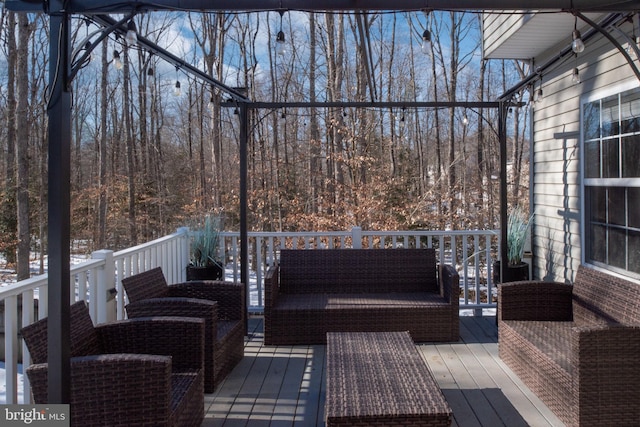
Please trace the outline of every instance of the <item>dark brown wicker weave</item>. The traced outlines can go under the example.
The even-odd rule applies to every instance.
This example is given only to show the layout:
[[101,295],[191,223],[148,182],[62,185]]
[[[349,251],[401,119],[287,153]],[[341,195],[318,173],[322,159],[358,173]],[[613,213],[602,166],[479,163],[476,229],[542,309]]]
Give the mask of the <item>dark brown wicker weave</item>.
[[459,337],[459,276],[451,266],[436,266],[434,249],[328,249],[324,250],[281,250],[279,265],[269,268],[265,278],[265,345],[325,344],[327,332],[389,331],[408,330],[415,341],[457,341]]
[[[203,362],[204,354],[204,320],[195,318],[178,318],[164,317],[135,319],[103,324],[94,327],[85,303],[81,301],[71,306],[70,320],[71,348],[71,392],[70,409],[71,425],[87,427],[100,426],[121,427],[142,426],[200,426],[204,418]],[[23,328],[21,332],[34,362],[26,371],[30,382],[35,403],[47,404],[47,318]]]
[[246,313],[244,303],[245,293],[244,284],[219,281],[194,281],[168,285],[160,267],[158,267],[139,274],[124,278],[122,282],[129,300],[126,310],[130,318],[154,316],[180,316],[197,317],[205,319],[206,328],[205,335],[205,393],[211,393],[243,357]]
[[499,287],[499,351],[501,359],[569,426],[640,426],[640,298],[640,285],[580,265],[573,285],[534,281],[507,283]]
[[327,427],[348,426],[449,426],[451,422],[451,410],[438,385],[407,332],[357,332],[353,333],[327,333],[326,375],[327,387],[325,409]]

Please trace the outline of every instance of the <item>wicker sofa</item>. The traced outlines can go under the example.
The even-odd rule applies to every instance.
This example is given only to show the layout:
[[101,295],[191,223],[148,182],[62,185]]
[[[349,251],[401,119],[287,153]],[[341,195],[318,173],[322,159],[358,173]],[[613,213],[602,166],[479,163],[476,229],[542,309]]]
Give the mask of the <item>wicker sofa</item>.
[[[204,418],[204,321],[198,318],[172,317],[140,318],[107,323],[94,326],[85,302],[79,301],[70,306],[70,423],[74,426],[91,427],[170,426],[193,427],[200,426]],[[44,318],[23,328],[21,332],[34,362],[26,370],[35,404],[48,404],[48,365],[47,361],[48,341],[48,319]]]
[[265,309],[264,322],[265,345],[325,344],[327,332],[375,332],[408,331],[414,341],[457,341],[459,337],[459,277],[453,266],[441,265],[437,268],[434,249],[354,249],[290,250],[282,249],[279,264],[269,268],[265,278]]
[[548,407],[569,426],[640,426],[640,293],[640,285],[584,266],[579,266],[573,285],[534,281],[506,283],[499,287],[499,353],[501,358]]

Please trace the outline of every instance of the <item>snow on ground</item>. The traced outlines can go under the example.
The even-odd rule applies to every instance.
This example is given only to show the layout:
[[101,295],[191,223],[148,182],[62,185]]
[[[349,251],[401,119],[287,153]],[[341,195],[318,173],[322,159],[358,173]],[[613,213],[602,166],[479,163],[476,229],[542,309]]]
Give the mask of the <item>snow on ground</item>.
[[[5,363],[2,361],[0,361],[0,404],[5,404],[7,400],[6,399],[6,376]],[[18,403],[24,403],[23,382],[22,365],[18,365],[18,382],[17,386],[18,390]]]

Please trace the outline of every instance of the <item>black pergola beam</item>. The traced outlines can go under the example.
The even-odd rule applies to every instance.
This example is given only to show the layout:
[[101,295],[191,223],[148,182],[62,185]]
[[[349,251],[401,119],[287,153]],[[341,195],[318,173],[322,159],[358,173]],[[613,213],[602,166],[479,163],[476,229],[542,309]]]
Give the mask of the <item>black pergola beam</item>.
[[[173,65],[209,84],[225,92],[234,99],[238,101],[245,102],[250,101],[245,95],[215,79],[211,76],[177,56],[162,48],[153,42],[138,34],[138,45],[153,54]],[[117,20],[107,15],[93,15],[89,18],[96,23],[105,27],[113,27],[114,32],[124,37],[127,31],[126,24],[117,25]]]
[[[499,102],[493,102],[489,101],[485,102],[480,101],[476,102],[431,102],[411,101],[407,102],[395,101],[386,102],[382,101],[363,102],[351,101],[315,102],[296,101],[290,102],[258,102],[249,102],[247,106],[252,109],[267,109],[290,108],[468,108],[470,109],[475,108],[479,109],[484,108],[497,108],[502,104]],[[222,107],[238,107],[237,103],[232,101],[220,103]],[[520,106],[520,104],[512,104],[511,106]]]
[[[396,10],[400,11],[425,10],[455,10],[459,11],[482,10],[489,11],[493,10],[508,11],[537,10],[579,10],[587,12],[600,12],[633,11],[638,9],[637,0],[463,0],[452,2],[448,0],[278,0],[156,0],[152,2],[111,0],[70,0],[66,5],[66,13],[131,13],[132,10],[141,11],[168,10],[173,11],[246,11],[293,10],[316,11],[369,11]],[[43,11],[43,3],[21,0],[6,0],[6,6],[9,10],[34,12]]]

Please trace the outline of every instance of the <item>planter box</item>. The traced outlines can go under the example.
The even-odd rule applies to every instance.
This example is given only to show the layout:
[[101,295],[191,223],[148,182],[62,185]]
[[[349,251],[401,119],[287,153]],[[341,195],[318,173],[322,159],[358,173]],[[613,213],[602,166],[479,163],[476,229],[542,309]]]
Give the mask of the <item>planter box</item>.
[[217,265],[203,267],[199,267],[188,265],[186,271],[187,281],[215,280],[221,280],[223,276],[223,271],[222,267]]
[[509,264],[504,274],[506,276],[501,281],[500,274],[500,261],[495,261],[493,267],[493,280],[494,284],[505,283],[519,281],[525,281],[530,279],[529,274],[529,264],[525,262],[521,262],[520,264],[515,266]]

